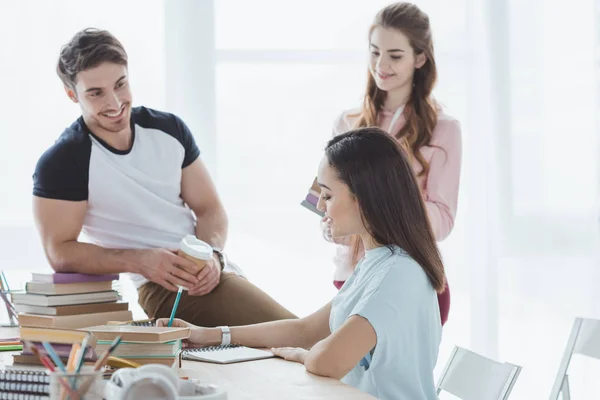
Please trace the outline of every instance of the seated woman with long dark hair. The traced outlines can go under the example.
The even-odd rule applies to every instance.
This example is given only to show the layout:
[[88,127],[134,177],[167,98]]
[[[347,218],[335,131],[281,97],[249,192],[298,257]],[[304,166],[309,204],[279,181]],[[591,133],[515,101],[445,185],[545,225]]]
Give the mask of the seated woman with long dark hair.
[[[378,128],[362,128],[336,136],[328,144],[318,170],[318,181],[321,191],[318,207],[325,212],[333,237],[359,236],[366,252],[353,273],[332,301],[313,314],[297,320],[285,320],[228,328],[211,328],[197,327],[176,319],[173,326],[191,326],[192,332],[189,342],[195,346],[217,345],[230,342],[252,347],[271,348],[275,355],[304,364],[307,370],[315,374],[335,378],[382,399],[436,400],[433,372],[437,359],[442,330],[437,294],[445,289],[444,267],[428,220],[424,203],[411,164],[396,140]],[[158,326],[166,326],[167,320],[158,320]]]

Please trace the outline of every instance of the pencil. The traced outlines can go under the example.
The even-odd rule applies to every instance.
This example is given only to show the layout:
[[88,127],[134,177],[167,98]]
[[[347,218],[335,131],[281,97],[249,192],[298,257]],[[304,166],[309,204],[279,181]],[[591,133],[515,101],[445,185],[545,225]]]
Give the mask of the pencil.
[[97,371],[104,366],[108,358],[111,354],[121,342],[121,338],[119,335],[113,342],[110,347],[106,350],[100,359],[98,359],[94,366],[94,370]]
[[79,373],[84,363],[85,354],[87,350],[87,345],[92,334],[88,333],[86,337],[82,341],[79,353],[79,359],[77,360],[76,367],[76,373]]
[[67,373],[67,371],[64,364],[63,363],[60,358],[54,350],[52,346],[49,342],[42,342],[43,347],[44,347],[47,352],[49,357],[51,358],[54,363],[63,373]]
[[[103,354],[97,361],[94,366],[94,371],[99,371],[106,363],[110,355],[116,348],[120,344],[121,340],[121,336],[118,336],[111,345]],[[94,377],[92,376],[78,388],[78,394],[85,394],[90,388],[90,387],[94,381]]]
[[0,273],[5,284],[6,290],[6,291],[10,292],[10,288],[8,284],[8,282],[5,276],[4,271],[0,271]]
[[179,302],[182,294],[183,288],[180,286],[178,290],[177,294],[173,307],[167,327],[171,327],[174,319]]
[[73,344],[71,349],[66,367],[67,371],[72,373],[75,369],[76,361],[76,357],[80,348],[80,345],[76,343],[77,344]]
[[[73,344],[71,349],[66,367],[67,372],[73,372],[75,368],[76,359],[80,345],[76,343],[77,344]],[[76,388],[76,377],[73,377],[70,379],[71,383],[70,382],[71,387]],[[67,393],[61,389],[60,398],[63,400],[66,398]]]

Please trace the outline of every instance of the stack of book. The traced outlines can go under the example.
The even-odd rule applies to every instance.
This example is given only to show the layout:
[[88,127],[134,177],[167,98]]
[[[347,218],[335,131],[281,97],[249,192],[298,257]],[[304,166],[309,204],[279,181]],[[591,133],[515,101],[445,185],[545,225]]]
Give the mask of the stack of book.
[[111,355],[140,365],[149,364],[162,364],[176,368],[181,367],[181,358],[182,340],[188,338],[191,332],[189,328],[163,327],[122,325],[104,325],[80,329],[83,331],[87,331],[97,338],[96,352],[102,354],[112,343],[117,336],[121,337],[121,342]]
[[[86,346],[86,350],[84,354],[84,362],[88,363],[92,363],[97,360],[97,354],[95,350],[96,344],[96,339],[93,335],[89,335],[85,332],[78,330],[27,327],[20,327],[20,338],[22,342],[29,342],[39,350],[43,354],[47,353],[41,342],[48,342],[53,348],[62,361],[66,364],[72,348],[73,344],[82,344],[87,336]],[[22,353],[13,355],[13,365],[42,365],[39,357],[32,352],[27,346],[23,346]]]
[[127,321],[133,318],[127,302],[120,302],[118,292],[113,289],[113,281],[118,279],[119,275],[90,275],[74,273],[33,273],[31,281],[26,284],[25,293],[11,293],[13,302],[18,313],[19,325],[27,327],[67,328],[74,329],[103,324],[109,321]]
[[301,203],[301,205],[312,211],[322,217],[325,215],[322,211],[318,210],[317,206],[321,191],[320,187],[318,183],[317,178],[315,178],[305,198]]

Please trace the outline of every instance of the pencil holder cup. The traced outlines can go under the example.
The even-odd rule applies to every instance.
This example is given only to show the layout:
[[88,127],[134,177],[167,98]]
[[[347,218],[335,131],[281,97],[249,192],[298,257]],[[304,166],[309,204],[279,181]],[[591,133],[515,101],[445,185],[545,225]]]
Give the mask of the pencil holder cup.
[[49,396],[51,400],[103,400],[104,387],[103,374],[101,370],[99,371],[89,370],[91,371],[71,372],[66,373],[59,371],[55,371],[50,374]]

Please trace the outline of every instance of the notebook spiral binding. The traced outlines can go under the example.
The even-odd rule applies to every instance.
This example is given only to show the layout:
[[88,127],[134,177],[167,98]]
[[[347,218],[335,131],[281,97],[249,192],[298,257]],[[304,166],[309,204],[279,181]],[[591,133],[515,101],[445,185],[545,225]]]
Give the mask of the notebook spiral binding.
[[4,392],[0,392],[0,400],[48,400],[50,397],[46,394],[39,395],[35,394],[31,394]]
[[217,346],[210,346],[199,348],[194,348],[184,349],[182,353],[184,355],[188,353],[208,352],[215,351],[225,350],[235,348],[242,347],[242,346],[235,344],[229,344],[231,345]]
[[0,372],[0,400],[5,400],[20,399],[27,400],[48,399],[48,395],[50,390],[49,384],[50,380],[50,376],[44,371],[14,370],[4,370]]
[[41,383],[10,382],[0,382],[0,392],[32,393],[47,394],[49,393],[49,384]]
[[0,373],[0,383],[11,382],[19,382],[42,383],[50,383],[50,376],[44,371],[17,370],[2,370]]
[[154,321],[134,321],[129,325],[134,326],[152,327],[156,327],[156,322]]
[[109,321],[108,320],[107,325],[115,325],[130,326],[151,327],[156,327],[156,321],[153,317],[149,319],[138,320],[128,321]]

